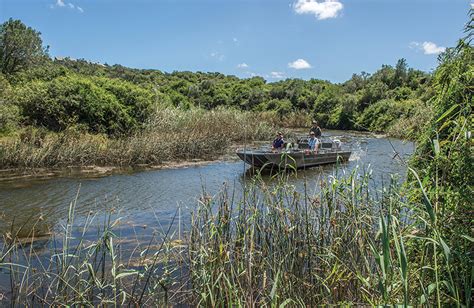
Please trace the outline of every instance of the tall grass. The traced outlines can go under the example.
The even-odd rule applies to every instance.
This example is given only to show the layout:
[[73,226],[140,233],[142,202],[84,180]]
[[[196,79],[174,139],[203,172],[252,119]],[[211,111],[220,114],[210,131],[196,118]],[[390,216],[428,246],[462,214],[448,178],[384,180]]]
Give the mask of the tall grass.
[[95,135],[84,132],[74,127],[61,133],[48,133],[31,127],[16,137],[11,137],[0,142],[0,168],[28,168],[86,166],[94,165],[103,166],[131,166],[145,164],[160,164],[165,161],[189,159],[210,159],[215,158],[225,153],[234,142],[267,139],[274,134],[275,128],[265,122],[260,121],[257,114],[232,110],[220,109],[211,111],[195,110],[164,109],[156,112],[145,130],[128,137],[116,138],[109,138],[104,135]]
[[[159,234],[151,234],[145,243],[137,241],[131,251],[126,249],[118,235],[119,221],[108,214],[92,239],[88,231],[99,216],[89,215],[81,222],[82,232],[75,231],[75,201],[71,205],[69,214],[59,234],[50,243],[50,258],[42,259],[36,252],[34,246],[15,240],[15,236],[6,239],[0,253],[0,270],[10,277],[9,290],[2,290],[13,304],[32,305],[170,305],[179,303],[206,306],[252,306],[387,305],[471,306],[472,255],[462,247],[455,246],[437,223],[440,213],[435,210],[428,196],[419,204],[406,198],[406,187],[400,187],[398,178],[394,177],[379,190],[374,190],[369,173],[359,174],[355,171],[345,176],[321,178],[316,189],[307,185],[297,188],[287,182],[288,174],[280,175],[270,182],[254,176],[238,198],[235,191],[227,187],[213,197],[204,193],[191,215],[189,226],[182,232],[178,214]],[[469,234],[462,234],[466,241],[473,241]],[[419,181],[420,189],[426,190]]]
[[[155,231],[145,242],[137,239],[122,239],[117,236],[120,219],[111,214],[101,216],[90,214],[79,225],[74,222],[77,197],[70,205],[68,216],[58,233],[48,241],[49,253],[43,254],[36,250],[37,241],[35,227],[31,231],[30,236],[27,240],[18,238],[15,233],[3,238],[3,244],[0,248],[0,282],[6,273],[9,280],[8,285],[0,285],[1,304],[8,303],[12,305],[31,306],[120,306],[124,305],[139,306],[145,305],[160,306],[167,305],[171,299],[172,281],[179,259],[175,251],[180,250],[180,241],[175,239],[172,230],[177,215],[172,219],[169,226],[164,226],[164,231],[159,232]],[[95,230],[95,237],[89,234]]]
[[269,186],[259,181],[247,190],[243,199],[235,203],[225,190],[217,200],[203,199],[193,214],[191,235],[189,245],[190,270],[196,303],[207,306],[231,306],[292,305],[304,306],[346,304],[367,305],[430,305],[471,306],[472,273],[465,276],[473,262],[468,259],[469,252],[452,246],[436,224],[436,215],[427,198],[424,204],[410,203],[395,178],[379,193],[370,188],[368,176],[353,174],[344,178],[332,178],[320,182],[320,192],[313,196],[307,193],[307,186],[300,192],[290,185],[281,177],[279,185]]

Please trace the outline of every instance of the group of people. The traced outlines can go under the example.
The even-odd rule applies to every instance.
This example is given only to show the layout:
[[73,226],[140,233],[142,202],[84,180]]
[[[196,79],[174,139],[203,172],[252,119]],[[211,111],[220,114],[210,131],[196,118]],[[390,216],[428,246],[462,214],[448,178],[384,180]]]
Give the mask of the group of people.
[[[317,151],[320,141],[322,134],[321,128],[319,126],[317,121],[313,121],[312,126],[309,133],[308,144],[309,150],[313,151]],[[273,142],[272,146],[272,150],[280,150],[284,148],[285,144],[285,143],[282,132],[278,132],[276,137]]]

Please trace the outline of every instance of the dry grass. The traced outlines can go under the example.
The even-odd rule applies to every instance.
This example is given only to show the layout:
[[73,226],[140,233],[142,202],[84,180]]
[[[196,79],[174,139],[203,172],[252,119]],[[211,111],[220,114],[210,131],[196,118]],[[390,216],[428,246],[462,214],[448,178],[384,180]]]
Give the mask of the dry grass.
[[90,134],[74,127],[60,133],[49,133],[40,129],[28,128],[20,136],[6,138],[0,144],[0,168],[51,168],[77,166],[130,166],[146,164],[160,164],[165,161],[173,161],[191,159],[211,159],[223,154],[233,142],[248,141],[259,139],[267,139],[274,135],[275,128],[260,119],[258,114],[238,111],[221,109],[210,111],[196,110],[184,111],[176,109],[166,109],[157,111],[148,124],[146,129],[131,136],[119,138],[109,138],[104,135]]

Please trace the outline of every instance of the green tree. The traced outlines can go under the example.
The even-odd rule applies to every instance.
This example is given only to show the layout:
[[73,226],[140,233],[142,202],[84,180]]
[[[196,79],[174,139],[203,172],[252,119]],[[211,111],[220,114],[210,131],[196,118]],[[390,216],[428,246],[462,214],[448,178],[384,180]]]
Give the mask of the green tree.
[[3,74],[0,74],[0,133],[7,133],[14,130],[17,127],[20,120],[20,111],[18,107],[10,102],[10,98],[12,93],[11,87],[8,81]]
[[61,131],[72,125],[79,124],[87,126],[91,132],[106,133],[112,135],[128,134],[143,126],[152,111],[153,93],[128,82],[114,79],[109,79],[101,77],[88,78],[72,75],[57,78],[48,82],[36,80],[16,87],[14,93],[16,104],[21,107],[23,115],[27,118],[27,123],[38,126],[42,126],[54,131]]
[[392,84],[392,88],[396,87],[401,86],[406,82],[407,78],[407,74],[408,68],[407,64],[406,59],[402,58],[403,59],[399,59],[396,65]]
[[28,67],[47,56],[47,48],[43,48],[40,35],[41,33],[29,27],[28,27],[19,20],[14,20],[10,18],[7,22],[3,23],[0,27],[0,65],[2,73],[7,74],[11,74]]

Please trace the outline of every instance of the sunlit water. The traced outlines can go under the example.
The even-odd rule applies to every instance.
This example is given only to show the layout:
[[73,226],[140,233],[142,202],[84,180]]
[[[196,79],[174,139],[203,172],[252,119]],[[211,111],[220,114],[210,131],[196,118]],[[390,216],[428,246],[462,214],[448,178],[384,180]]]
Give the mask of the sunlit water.
[[[178,207],[182,207],[181,216],[183,221],[189,217],[190,209],[195,206],[199,197],[204,191],[212,196],[222,189],[224,182],[239,194],[243,185],[250,177],[249,173],[244,171],[250,168],[233,155],[223,161],[204,165],[173,169],[146,171],[95,178],[77,177],[64,177],[42,180],[30,180],[0,181],[0,233],[4,234],[12,229],[17,230],[21,228],[26,235],[34,224],[39,233],[43,230],[59,230],[67,217],[70,203],[74,201],[77,195],[76,217],[79,221],[89,213],[104,213],[114,209],[123,217],[129,229],[124,228],[124,235],[134,232],[130,226],[134,226],[142,229],[168,223]],[[414,144],[410,142],[373,136],[369,134],[335,131],[326,131],[324,137],[338,138],[344,142],[344,146],[353,151],[350,161],[340,166],[338,173],[349,172],[358,166],[362,170],[371,168],[375,184],[388,180],[390,174],[397,173],[404,177],[406,170],[402,160],[407,160],[414,150]],[[309,188],[314,190],[319,179],[334,173],[335,166],[330,165],[297,172],[290,176],[291,183],[301,188],[305,179]],[[266,181],[272,182],[269,176]]]

